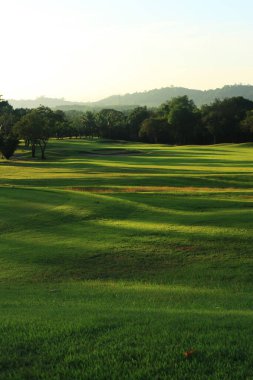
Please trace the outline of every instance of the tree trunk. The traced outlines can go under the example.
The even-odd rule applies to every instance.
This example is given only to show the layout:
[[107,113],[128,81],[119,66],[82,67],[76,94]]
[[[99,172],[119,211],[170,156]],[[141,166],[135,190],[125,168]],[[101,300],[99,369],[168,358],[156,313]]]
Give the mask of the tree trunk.
[[39,143],[41,151],[41,159],[46,159],[45,155],[46,143],[47,142],[43,141]]
[[46,145],[42,145],[44,146],[41,146],[41,159],[46,159],[45,155],[45,151]]
[[32,144],[32,158],[35,158],[35,154],[36,148],[35,144]]

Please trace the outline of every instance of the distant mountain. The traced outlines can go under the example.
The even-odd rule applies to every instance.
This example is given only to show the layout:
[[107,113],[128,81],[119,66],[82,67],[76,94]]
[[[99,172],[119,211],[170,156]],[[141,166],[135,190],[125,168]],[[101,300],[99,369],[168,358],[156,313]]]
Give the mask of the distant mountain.
[[[95,111],[101,110],[105,106],[94,103],[90,102],[90,103],[68,101],[63,98],[56,98],[40,97],[33,100],[21,100],[9,99],[8,102],[15,108],[27,108],[29,109],[36,108],[42,105],[51,108],[55,110],[61,110],[65,112],[75,110],[81,112],[85,112],[89,110],[97,110]],[[136,106],[126,105],[127,106],[121,105],[115,105],[114,108],[119,111],[125,111],[133,108]]]
[[[112,108],[110,105],[106,106],[100,105],[96,105],[96,103],[89,103],[85,105],[84,105],[76,103],[73,105],[64,105],[55,107],[54,109],[61,110],[65,112],[71,111],[73,110],[81,112],[91,111],[95,111],[97,112],[103,109],[104,108]],[[135,108],[137,106],[133,105],[114,105],[113,107],[114,110],[121,111],[121,112],[128,111]]]
[[85,103],[79,102],[75,102],[67,101],[63,98],[50,98],[42,96],[40,97],[39,97],[34,100],[19,100],[9,99],[8,102],[15,108],[35,108],[40,106],[41,105],[46,106],[52,108],[56,108],[62,106],[70,106],[72,107],[76,105],[79,106],[85,105]]
[[242,96],[253,101],[253,85],[228,85],[220,88],[202,91],[202,90],[189,89],[181,87],[169,87],[142,92],[139,92],[123,95],[112,96],[92,104],[100,107],[111,106],[111,107],[120,105],[129,106],[137,105],[141,106],[156,107],[174,97],[186,95],[195,102],[198,107],[204,104],[209,104],[217,98],[222,99],[229,97]]
[[64,98],[59,99],[43,97],[40,97],[34,100],[16,100],[10,99],[9,102],[14,108],[35,108],[41,105],[47,106],[56,109],[62,109],[63,111],[72,110],[86,111],[86,110],[91,109],[114,108],[120,110],[130,109],[136,106],[141,106],[156,107],[174,97],[186,95],[195,102],[198,107],[204,104],[209,104],[217,98],[222,99],[237,96],[242,96],[253,101],[253,85],[227,85],[221,88],[206,90],[199,90],[173,86],[159,89],[155,89],[148,91],[122,95],[114,95],[96,102],[87,103],[66,101]]

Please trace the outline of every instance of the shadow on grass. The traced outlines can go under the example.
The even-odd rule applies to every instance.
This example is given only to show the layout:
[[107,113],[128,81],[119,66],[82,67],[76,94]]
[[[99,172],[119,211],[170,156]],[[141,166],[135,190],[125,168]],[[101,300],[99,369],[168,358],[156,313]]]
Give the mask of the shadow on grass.
[[[250,255],[253,238],[250,232],[251,215],[248,202],[219,199],[213,199],[209,196],[203,197],[189,197],[185,200],[182,196],[161,195],[161,197],[136,194],[117,196],[64,192],[15,189],[2,189],[0,193],[5,195],[0,205],[2,214],[1,233],[1,257],[6,268],[13,267],[24,268],[15,276],[31,281],[60,281],[72,279],[119,279],[168,282],[191,281],[197,283],[231,282],[231,278],[237,278],[237,283],[249,281],[250,268]],[[13,213],[8,213],[11,206]]]

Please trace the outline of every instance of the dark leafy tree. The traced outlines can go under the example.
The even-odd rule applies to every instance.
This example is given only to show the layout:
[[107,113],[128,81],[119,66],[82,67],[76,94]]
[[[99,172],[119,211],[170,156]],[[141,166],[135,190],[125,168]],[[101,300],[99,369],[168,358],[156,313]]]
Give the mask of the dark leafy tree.
[[4,100],[0,97],[0,151],[3,157],[9,159],[14,153],[18,146],[19,141],[17,137],[13,131],[13,126],[18,118],[18,114],[16,114],[12,106],[8,102]]
[[98,130],[96,116],[94,112],[88,111],[83,115],[82,120],[82,124],[85,136],[87,137],[91,137],[93,139],[95,135],[96,137],[98,134]]
[[67,136],[67,126],[68,122],[67,121],[66,114],[61,110],[57,110],[55,111],[54,112],[54,124],[55,137],[59,139]]
[[157,109],[157,115],[161,118],[166,118],[167,120],[170,110],[170,101],[168,101],[160,105]]
[[72,137],[79,138],[80,138],[85,135],[84,127],[83,122],[83,117],[84,113],[80,111],[72,110],[67,112],[66,113],[66,119],[67,125],[65,125],[66,132],[66,136],[72,138]]
[[253,102],[242,97],[235,97],[222,100],[217,99],[210,105],[203,106],[201,110],[202,116],[202,122],[213,137],[213,143],[226,142],[240,142],[245,140],[246,136],[245,136],[241,127],[241,123],[244,118],[249,110],[253,109]]
[[144,120],[145,120],[151,116],[151,112],[146,108],[148,107],[138,107],[136,108],[130,112],[127,118],[128,130],[128,138],[129,140],[138,141],[139,131]]
[[141,126],[139,133],[139,138],[143,141],[150,143],[168,143],[170,139],[168,123],[164,120],[155,118],[151,118],[144,120]]
[[54,113],[51,109],[47,107],[42,106],[32,110],[20,119],[15,126],[15,130],[18,134],[20,138],[30,141],[31,146],[32,150],[32,157],[35,157],[36,146],[39,146],[41,151],[41,159],[45,159],[45,151],[49,138],[55,133],[54,129],[55,125],[55,118]]
[[8,135],[11,133],[13,125],[15,124],[15,119],[16,121],[14,110],[12,106],[6,101],[1,99],[0,102],[0,129],[2,134]]
[[253,110],[249,111],[248,111],[245,118],[241,121],[241,129],[243,132],[247,137],[247,141],[252,141],[253,137]]
[[126,119],[125,115],[121,112],[113,109],[102,109],[97,115],[97,122],[100,136],[104,138],[115,139],[127,139],[127,126]]
[[168,121],[170,125],[170,130],[176,144],[189,144],[194,142],[195,130],[200,120],[199,112],[192,100],[189,100],[187,96],[182,96],[172,99],[169,103],[169,108]]
[[19,142],[18,137],[13,134],[9,134],[7,135],[0,133],[0,151],[2,155],[4,158],[9,159],[14,153],[18,146]]

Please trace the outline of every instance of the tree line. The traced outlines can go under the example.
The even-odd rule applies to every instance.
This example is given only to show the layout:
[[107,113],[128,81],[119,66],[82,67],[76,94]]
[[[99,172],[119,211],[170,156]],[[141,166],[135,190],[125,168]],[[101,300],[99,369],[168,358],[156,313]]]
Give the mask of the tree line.
[[18,146],[20,139],[24,140],[26,146],[30,148],[32,157],[36,157],[37,150],[40,151],[41,159],[46,159],[45,152],[49,138],[61,139],[66,138],[100,138],[117,140],[140,141],[150,143],[161,143],[173,145],[202,144],[253,142],[253,102],[242,97],[234,97],[221,100],[217,99],[209,105],[205,105],[199,108],[186,96],[178,96],[156,108],[139,107],[123,112],[112,109],[104,109],[98,112],[92,111],[83,112],[75,111],[64,112],[60,110],[54,111],[47,107],[41,106],[34,109],[14,109],[7,101],[0,99],[0,149],[2,156],[8,159],[13,155]]

